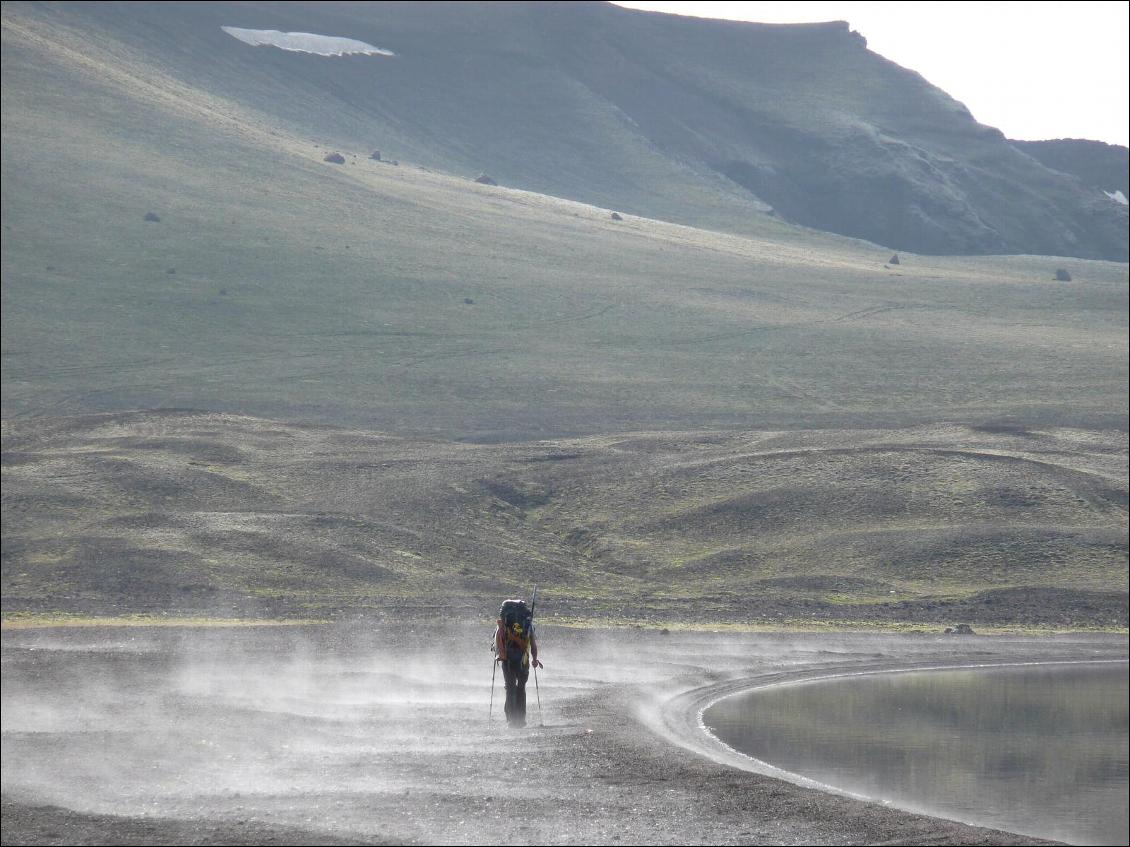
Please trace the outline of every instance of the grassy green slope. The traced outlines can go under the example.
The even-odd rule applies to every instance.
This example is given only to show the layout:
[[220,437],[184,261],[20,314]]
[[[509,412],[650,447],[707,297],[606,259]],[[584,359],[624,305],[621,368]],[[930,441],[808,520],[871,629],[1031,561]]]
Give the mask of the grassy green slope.
[[[144,8],[113,2],[93,5],[62,4],[44,9],[9,4],[10,18],[85,52],[100,44],[118,56],[127,55],[143,76],[157,71],[225,100],[242,113],[262,112],[294,138],[324,145],[383,150],[385,156],[472,178],[486,170],[505,184],[675,221],[749,231],[765,225],[764,205],[725,178],[671,158],[648,141],[614,103],[603,100],[544,53],[552,39],[522,5],[417,4],[239,3],[170,3]],[[400,53],[396,59],[355,56],[331,59],[294,52],[249,47],[220,31],[222,25],[347,33],[381,44],[391,37]],[[579,5],[571,11],[587,21],[590,17]]]
[[[1041,253],[1126,261],[1126,211],[1094,189],[1019,152],[995,129],[978,124],[966,108],[919,76],[867,50],[864,40],[843,23],[779,26],[701,20],[630,11],[602,3],[398,3],[214,2],[146,3],[8,3],[8,15],[54,38],[67,37],[86,50],[103,41],[116,56],[133,56],[145,67],[252,110],[272,114],[294,137],[371,151],[469,177],[485,171],[509,185],[709,229],[756,235],[769,204],[788,220],[902,249],[926,253]],[[225,25],[346,35],[396,50],[396,58],[357,56],[334,59],[242,44],[220,30]]]
[[[352,157],[344,167],[326,164],[313,144],[286,134],[272,119],[163,75],[121,46],[14,15],[5,25],[3,127],[3,352],[5,416],[160,406],[192,406],[476,438],[670,427],[893,424],[1016,415],[1028,420],[1125,421],[1127,271],[1124,265],[1034,258],[925,258],[909,256],[895,269],[877,248],[764,221],[760,237],[739,238],[634,217],[614,223],[603,209]],[[1076,277],[1069,287],[1051,279],[1061,263]]]

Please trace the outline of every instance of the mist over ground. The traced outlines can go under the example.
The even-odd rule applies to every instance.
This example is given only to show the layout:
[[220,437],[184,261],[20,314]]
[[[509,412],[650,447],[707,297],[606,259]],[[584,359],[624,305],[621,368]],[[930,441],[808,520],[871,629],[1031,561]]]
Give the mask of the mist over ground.
[[[765,778],[702,734],[685,698],[709,699],[750,681],[795,678],[810,674],[927,665],[1091,658],[1125,658],[1125,641],[1119,637],[997,638],[972,642],[939,636],[683,633],[543,628],[539,640],[546,668],[539,673],[540,713],[531,679],[528,730],[508,730],[500,714],[501,678],[496,683],[493,722],[488,722],[491,685],[490,624],[432,625],[425,619],[380,626],[359,620],[335,627],[9,630],[3,635],[3,773],[6,844],[13,821],[62,815],[35,807],[59,806],[127,832],[126,820],[194,820],[236,835],[241,827],[273,827],[275,843],[395,842],[466,843],[524,838],[539,843],[605,843],[617,837],[648,843],[735,843],[769,838],[790,843],[856,843],[879,834],[944,833],[948,843],[1018,843],[1006,836],[828,797],[828,807],[813,806],[813,791]],[[655,733],[673,744],[655,745]]]

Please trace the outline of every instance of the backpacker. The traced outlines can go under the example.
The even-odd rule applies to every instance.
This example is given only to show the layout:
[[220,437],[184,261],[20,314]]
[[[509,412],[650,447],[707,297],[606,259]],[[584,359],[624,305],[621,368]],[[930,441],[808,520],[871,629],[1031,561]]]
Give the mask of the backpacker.
[[[508,599],[501,604],[499,615],[502,625],[507,653],[506,659],[512,662],[521,660],[529,646],[529,641],[533,633],[533,613],[524,600],[516,599]],[[520,628],[520,635],[516,635],[514,624],[518,624]]]

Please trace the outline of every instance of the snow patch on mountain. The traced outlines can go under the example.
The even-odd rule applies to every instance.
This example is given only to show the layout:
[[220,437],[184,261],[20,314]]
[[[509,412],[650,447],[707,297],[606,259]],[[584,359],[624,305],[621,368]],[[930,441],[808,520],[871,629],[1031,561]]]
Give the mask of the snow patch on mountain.
[[341,56],[353,54],[395,56],[394,52],[354,39],[301,32],[285,32],[274,30],[261,30],[222,26],[222,30],[236,39],[253,46],[273,46],[287,51],[308,53],[325,56]]

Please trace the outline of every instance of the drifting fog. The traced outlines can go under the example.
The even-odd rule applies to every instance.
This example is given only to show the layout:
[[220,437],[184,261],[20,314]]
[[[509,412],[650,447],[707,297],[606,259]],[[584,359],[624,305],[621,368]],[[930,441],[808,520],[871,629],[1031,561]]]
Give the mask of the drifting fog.
[[[423,626],[363,627],[28,631],[4,634],[2,781],[4,794],[18,801],[102,814],[249,819],[343,833],[388,831],[380,800],[428,788],[447,793],[480,793],[503,800],[514,795],[514,773],[537,733],[585,732],[561,714],[577,696],[606,681],[656,682],[695,667],[686,665],[633,670],[614,639],[571,635],[568,650],[550,634],[538,635],[546,668],[539,672],[545,728],[541,728],[534,677],[528,684],[528,730],[508,731],[503,713],[505,695],[501,671],[495,681],[492,722],[488,723],[492,680],[491,626],[431,630]],[[416,824],[418,837],[461,825],[439,811]],[[412,832],[412,824],[397,820],[396,832]]]
[[537,692],[532,675],[527,690],[529,730],[509,731],[504,723],[502,673],[495,680],[492,722],[488,723],[491,692],[491,626],[430,631],[425,627],[339,627],[176,630],[29,631],[4,634],[2,783],[4,792],[21,802],[59,805],[86,812],[136,815],[250,817],[323,828],[372,831],[381,821],[368,818],[369,803],[349,802],[359,794],[371,798],[417,790],[422,784],[457,792],[464,779],[478,791],[504,798],[513,794],[513,772],[539,733],[585,733],[585,710],[575,702],[598,686],[610,685],[610,697],[641,685],[644,699],[662,700],[718,672],[739,673],[744,662],[802,665],[820,656],[807,645],[798,650],[781,639],[732,641],[707,633],[644,637],[627,633],[548,630],[538,633],[545,669],[539,672],[544,728],[540,728]]
[[[961,639],[849,635],[807,635],[580,631],[549,627],[538,631],[541,656],[547,667],[540,672],[541,714],[532,675],[528,689],[528,730],[507,730],[503,714],[504,689],[500,672],[494,687],[493,721],[488,723],[492,666],[490,625],[437,627],[414,621],[401,626],[350,625],[216,629],[94,629],[6,631],[3,638],[2,789],[7,798],[32,805],[56,805],[87,813],[260,822],[336,834],[480,843],[514,835],[506,809],[519,800],[538,804],[537,822],[544,832],[569,831],[556,794],[590,789],[604,754],[585,746],[590,727],[607,726],[611,714],[636,715],[655,737],[736,766],[762,770],[705,734],[698,718],[704,684],[743,686],[750,674],[783,673],[850,663],[937,661],[970,649]],[[996,639],[992,651],[998,661],[1030,652],[1031,643]],[[1079,648],[1068,641],[1043,647],[1050,660]]]

